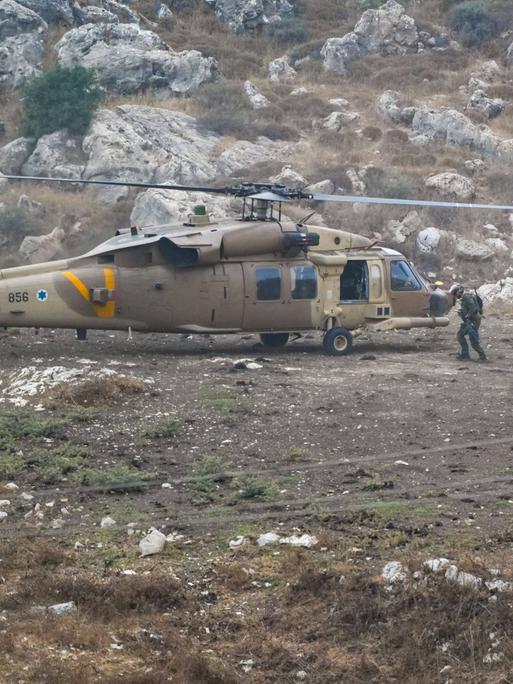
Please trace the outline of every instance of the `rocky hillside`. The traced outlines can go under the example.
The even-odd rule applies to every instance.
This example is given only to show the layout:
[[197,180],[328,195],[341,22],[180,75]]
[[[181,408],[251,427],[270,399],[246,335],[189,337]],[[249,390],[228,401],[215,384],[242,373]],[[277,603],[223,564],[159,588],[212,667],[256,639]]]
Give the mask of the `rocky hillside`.
[[[202,183],[231,179],[280,180],[290,185],[313,185],[325,192],[504,203],[512,201],[513,126],[511,116],[513,97],[513,13],[507,0],[457,3],[447,0],[390,0],[384,4],[370,0],[76,0],[0,0],[0,172],[88,179],[128,179],[147,182]],[[2,183],[0,200],[0,240],[4,264],[50,259],[64,253],[76,253],[132,221],[142,226],[181,218],[198,199],[207,201],[214,216],[224,216],[237,210],[228,199],[186,197],[153,190],[138,194],[117,188],[98,191]],[[513,273],[510,267],[513,244],[513,217],[504,212],[386,208],[326,205],[316,207],[324,223],[374,236],[414,258],[426,272],[449,280],[462,277],[477,283]],[[84,135],[71,134],[65,129],[37,137],[22,137],[23,86],[32,78],[59,65],[93,68],[105,97]]]

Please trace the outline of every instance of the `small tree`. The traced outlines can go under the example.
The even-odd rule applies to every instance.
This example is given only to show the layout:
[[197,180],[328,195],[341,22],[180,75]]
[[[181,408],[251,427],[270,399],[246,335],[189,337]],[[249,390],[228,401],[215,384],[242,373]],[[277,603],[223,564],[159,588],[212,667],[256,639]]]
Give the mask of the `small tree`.
[[465,47],[470,47],[479,45],[489,40],[499,32],[499,23],[497,19],[490,10],[489,3],[484,0],[467,0],[458,4],[449,12],[448,21],[450,28],[459,34],[461,41]]
[[23,102],[24,112],[22,127],[24,135],[37,138],[43,135],[65,128],[71,133],[78,134],[84,133],[88,126],[94,113],[103,98],[103,91],[97,82],[94,70],[78,66],[68,68],[56,67],[39,76],[32,79],[25,85]]

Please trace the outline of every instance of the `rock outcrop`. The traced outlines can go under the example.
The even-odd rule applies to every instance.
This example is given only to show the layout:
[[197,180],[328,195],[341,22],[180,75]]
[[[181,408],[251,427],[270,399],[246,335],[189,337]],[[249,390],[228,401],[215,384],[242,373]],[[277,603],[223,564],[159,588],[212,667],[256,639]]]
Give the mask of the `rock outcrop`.
[[71,25],[74,23],[74,5],[77,5],[70,0],[17,0],[18,3],[38,14],[41,17],[48,23],[55,23],[62,22]]
[[200,204],[205,205],[211,220],[218,221],[231,216],[235,217],[239,214],[241,202],[239,199],[225,196],[216,196],[200,193],[179,193],[155,189],[151,189],[137,196],[130,219],[133,225],[144,227],[161,225],[171,223],[181,223],[186,222],[193,206]]
[[415,20],[406,14],[403,6],[394,0],[389,0],[378,9],[370,9],[365,12],[355,26],[353,31],[341,37],[330,38],[324,45],[321,52],[325,69],[332,71],[342,76],[347,74],[352,62],[370,54],[381,54],[385,55],[404,54],[417,51],[419,47],[419,32]]
[[14,140],[0,149],[0,172],[9,175],[18,175],[21,171],[23,165],[30,155],[35,143],[32,139],[22,137]]
[[492,98],[488,96],[484,89],[477,88],[471,95],[468,101],[467,107],[484,115],[488,118],[491,119],[495,118],[503,112],[506,106],[504,101],[500,98]]
[[239,170],[248,168],[256,164],[267,161],[285,161],[289,156],[291,152],[290,146],[286,143],[271,140],[260,135],[255,142],[245,141],[237,141],[225,150],[219,157],[217,161],[216,168],[218,174],[227,176]]
[[397,91],[387,90],[377,99],[377,111],[387,120],[396,124],[400,124],[411,125],[416,110],[414,107],[408,106],[404,107],[400,105],[400,95]]
[[68,67],[76,64],[95,69],[100,83],[110,92],[120,94],[135,93],[143,89],[153,88],[163,95],[180,95],[187,94],[198,88],[203,83],[211,80],[216,76],[217,62],[213,57],[203,57],[201,53],[195,50],[175,52],[153,32],[145,30],[134,24],[99,23],[101,24],[87,24],[66,33],[55,47],[59,63]]
[[267,97],[261,93],[255,85],[250,80],[246,80],[244,84],[244,91],[250,103],[254,109],[262,109],[268,107],[270,103]]
[[81,178],[85,165],[85,159],[78,139],[69,137],[66,131],[58,131],[54,133],[42,136],[38,141],[34,150],[22,168],[22,175],[33,176],[52,176],[64,178]]
[[284,56],[271,61],[268,68],[269,77],[272,82],[277,83],[290,82],[295,80],[297,76],[297,72],[295,70],[290,64],[288,56],[284,55]]
[[[211,181],[216,176],[216,167],[211,158],[220,138],[215,134],[199,126],[194,118],[184,114],[163,109],[132,105],[122,105],[113,111],[102,109],[97,113],[83,142],[83,150],[88,159],[84,174],[85,179],[111,178],[149,182],[197,183]],[[104,199],[114,201],[128,192],[123,188],[106,188],[100,192]]]
[[445,172],[431,176],[424,181],[427,188],[433,189],[443,196],[465,202],[469,202],[475,195],[475,188],[474,184],[471,180],[460,174],[452,172]]
[[204,0],[214,11],[216,15],[221,21],[225,23],[233,30],[239,33],[258,29],[267,24],[279,22],[284,15],[289,14],[293,11],[293,4],[287,0]]
[[13,0],[3,0],[0,4],[0,89],[7,90],[20,87],[29,79],[39,74],[41,69],[44,49],[44,40],[46,36],[48,27],[46,23],[37,13]]

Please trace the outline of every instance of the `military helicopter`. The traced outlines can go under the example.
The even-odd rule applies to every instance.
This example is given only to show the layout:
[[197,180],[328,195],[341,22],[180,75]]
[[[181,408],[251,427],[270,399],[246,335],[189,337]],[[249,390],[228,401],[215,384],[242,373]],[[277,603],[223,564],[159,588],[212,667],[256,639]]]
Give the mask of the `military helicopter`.
[[229,195],[243,199],[241,218],[212,222],[204,206],[196,206],[185,223],[125,229],[80,257],[0,270],[0,327],[76,328],[78,339],[86,339],[88,329],[210,334],[259,333],[265,347],[284,347],[292,333],[323,331],[323,348],[329,355],[346,356],[353,350],[353,331],[383,331],[448,326],[448,294],[433,288],[401,253],[381,246],[366,237],[333,228],[295,223],[282,216],[282,203],[291,201],[338,202],[391,205],[477,208],[513,211],[509,206],[319,194],[271,183],[244,182],[230,187],[208,187],[130,182],[15,176],[4,176],[11,180],[122,186]]

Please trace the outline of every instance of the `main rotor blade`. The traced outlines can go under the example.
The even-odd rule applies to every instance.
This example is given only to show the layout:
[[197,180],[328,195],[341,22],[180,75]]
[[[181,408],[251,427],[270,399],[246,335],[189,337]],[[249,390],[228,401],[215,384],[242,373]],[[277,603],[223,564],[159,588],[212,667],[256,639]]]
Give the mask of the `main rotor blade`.
[[154,184],[139,182],[100,180],[91,180],[73,179],[49,177],[41,177],[5,175],[0,175],[0,178],[4,178],[9,180],[54,182],[67,183],[118,186],[151,189],[173,190],[191,192],[200,192],[222,194],[234,194],[232,188],[222,188],[198,186],[192,186],[165,184]]
[[513,205],[484,204],[474,203],[464,203],[441,201],[419,200],[367,197],[361,196],[339,195],[331,195],[314,193],[309,195],[305,198],[313,201],[332,202],[340,202],[356,204],[388,205],[399,206],[408,206],[431,207],[480,209],[513,211]]

